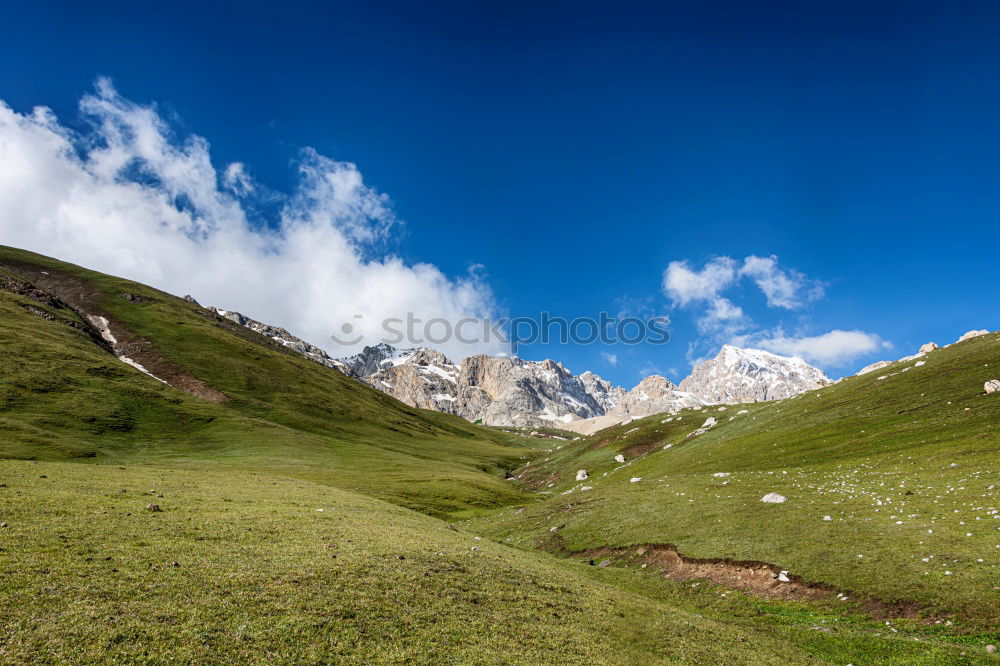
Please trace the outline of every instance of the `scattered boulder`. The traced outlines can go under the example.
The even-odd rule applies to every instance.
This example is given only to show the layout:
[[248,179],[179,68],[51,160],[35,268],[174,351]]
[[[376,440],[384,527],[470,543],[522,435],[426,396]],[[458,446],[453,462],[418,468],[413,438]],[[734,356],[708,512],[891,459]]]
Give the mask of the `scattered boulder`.
[[956,342],[957,343],[965,341],[965,340],[989,334],[989,330],[971,330],[962,335]]
[[712,427],[718,423],[714,417],[709,417],[704,423],[702,427],[703,428],[708,428]]
[[150,504],[146,506],[147,511],[154,512],[160,512],[162,511],[159,505],[157,504]]
[[589,475],[587,470],[581,468],[576,474],[576,481],[582,481],[588,479]]
[[630,479],[630,483],[637,483],[641,481],[643,479],[640,477],[634,477]]
[[1000,380],[993,379],[988,381],[984,385],[984,389],[987,394],[990,394],[1000,392]]
[[939,348],[937,344],[933,342],[928,342],[920,347],[919,352],[925,354],[933,351]]
[[614,457],[615,461],[619,463],[624,463],[625,462],[625,458],[623,454],[619,454]]
[[993,654],[997,652],[997,646],[991,644],[986,646],[986,652],[990,654]]
[[781,571],[778,576],[777,579],[781,582],[791,582],[789,577],[787,576],[788,572],[789,571]]
[[761,501],[765,503],[784,503],[787,499],[786,497],[780,494],[775,492],[771,492],[762,497]]

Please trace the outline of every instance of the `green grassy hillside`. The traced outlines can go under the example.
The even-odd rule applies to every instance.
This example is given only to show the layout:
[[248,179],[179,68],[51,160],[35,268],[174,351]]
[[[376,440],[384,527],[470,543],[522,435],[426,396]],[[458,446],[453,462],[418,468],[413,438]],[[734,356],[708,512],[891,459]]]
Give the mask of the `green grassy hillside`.
[[0,663],[608,663],[793,664],[844,663],[855,654],[894,664],[976,663],[969,646],[929,634],[891,634],[878,623],[845,623],[832,616],[818,620],[801,609],[782,607],[780,617],[750,599],[721,600],[634,570],[601,569],[501,545],[449,527],[445,522],[353,493],[310,482],[252,472],[16,461],[0,461],[0,578]]
[[[670,543],[686,556],[772,563],[807,582],[822,582],[848,594],[847,603],[833,597],[827,605],[850,607],[873,600],[905,606],[926,617],[952,621],[972,631],[1000,628],[1000,395],[985,395],[984,381],[1000,376],[1000,335],[994,333],[929,353],[920,367],[912,360],[785,401],[683,412],[670,421],[658,416],[616,427],[570,444],[527,467],[520,473],[545,499],[518,515],[506,510],[473,520],[470,527],[518,544],[554,548],[566,553],[601,548]],[[719,420],[707,433],[688,438],[709,416]],[[788,497],[783,504],[764,504],[760,498],[773,491]],[[582,468],[591,476],[584,482],[574,478]]]
[[[512,502],[522,494],[503,478],[504,472],[534,452],[520,447],[528,442],[515,435],[478,427],[456,417],[409,407],[365,385],[306,359],[257,334],[186,301],[148,287],[22,251],[0,247],[0,337],[0,456],[10,458],[209,465],[268,470],[365,492],[432,513],[444,513],[461,507]],[[177,383],[214,398],[208,399],[169,387],[125,364],[98,343],[81,313],[103,316],[112,322],[114,331],[143,353],[146,365],[181,378]]]
[[[549,429],[538,435],[484,428],[451,416],[411,408],[181,298],[21,250],[0,250],[0,663],[720,663],[995,664],[985,645],[1000,642],[1000,457],[1000,396],[983,394],[983,381],[1000,376],[1000,334],[990,334],[928,355],[786,401],[684,412],[676,418],[651,417],[580,439]],[[105,317],[121,348],[170,386],[117,359],[87,316]],[[783,504],[763,504],[759,498],[773,491],[788,497]],[[710,415],[718,424],[690,438]]]

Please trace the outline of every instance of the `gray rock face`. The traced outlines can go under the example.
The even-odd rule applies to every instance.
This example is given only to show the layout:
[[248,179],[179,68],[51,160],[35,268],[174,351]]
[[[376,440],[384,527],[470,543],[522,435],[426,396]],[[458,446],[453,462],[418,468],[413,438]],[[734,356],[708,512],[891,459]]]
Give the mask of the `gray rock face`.
[[397,350],[387,344],[366,348],[359,354],[341,360],[356,377],[410,405],[451,413],[488,425],[524,427],[564,427],[575,422],[604,419],[611,425],[635,418],[665,412],[674,413],[682,409],[703,405],[701,400],[680,390],[667,379],[657,376],[648,377],[630,391],[614,385],[589,371],[576,377],[560,363],[550,360],[535,362],[512,357],[470,356],[457,365],[437,352],[426,349]]
[[788,398],[803,392],[824,387],[832,383],[823,372],[800,359],[780,356],[762,350],[742,349],[729,345],[724,345],[716,357],[695,367],[690,376],[681,382],[680,389],[710,404],[731,404],[772,400]]
[[366,347],[360,352],[350,357],[339,359],[349,367],[356,377],[369,377],[391,365],[397,365],[405,362],[408,357],[419,349],[413,347],[398,349],[384,342],[370,347]]
[[437,351],[424,348],[398,350],[385,344],[366,348],[359,354],[341,360],[356,377],[412,406],[451,413],[488,425],[527,427],[559,426],[572,421],[603,415],[625,391],[589,372],[577,378],[559,363],[549,360],[537,362],[510,357],[470,356],[457,365]]
[[638,418],[661,413],[673,414],[684,409],[702,406],[704,402],[690,393],[684,392],[666,378],[655,374],[644,379],[637,385],[621,397],[618,403],[609,413],[626,417]]
[[361,378],[373,386],[412,406],[460,415],[462,407],[457,398],[457,383],[459,367],[438,351],[422,348],[414,350],[407,350],[403,353],[381,360],[377,371]]
[[585,389],[603,409],[605,414],[611,411],[620,404],[627,392],[621,387],[613,385],[590,371],[586,371],[578,377],[579,380]]
[[[576,420],[602,415],[609,400],[607,383],[594,376],[585,382],[573,375],[559,363],[549,360],[538,362],[478,355],[467,358],[462,362],[458,380],[460,395],[468,404],[461,414],[472,421],[480,420],[487,425],[540,426],[556,426]],[[598,392],[595,396],[588,391],[588,384]]]

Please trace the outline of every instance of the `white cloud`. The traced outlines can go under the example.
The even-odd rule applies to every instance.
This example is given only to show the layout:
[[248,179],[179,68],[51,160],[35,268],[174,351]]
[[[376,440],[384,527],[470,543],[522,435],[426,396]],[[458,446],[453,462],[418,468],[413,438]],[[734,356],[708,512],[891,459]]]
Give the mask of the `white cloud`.
[[810,280],[801,272],[779,268],[777,256],[761,257],[751,255],[746,257],[738,275],[751,278],[765,295],[769,306],[790,309],[800,308],[803,303],[821,298],[823,294],[823,287],[821,283]]
[[879,350],[891,348],[891,343],[882,340],[878,335],[857,330],[849,331],[836,329],[820,335],[812,336],[788,337],[779,329],[770,337],[762,336],[756,340],[756,344],[768,351],[789,356],[795,356],[820,365],[841,366],[861,357]]
[[600,353],[605,362],[612,366],[616,366],[618,363],[618,356],[614,353],[601,351],[603,352]]
[[711,300],[720,292],[734,283],[736,278],[736,262],[728,257],[718,257],[708,262],[701,271],[693,270],[688,261],[672,261],[664,272],[663,287],[668,296],[678,305],[682,307],[694,302]]
[[663,289],[675,306],[692,308],[696,311],[695,323],[701,338],[688,343],[687,360],[694,365],[713,355],[721,344],[729,343],[745,347],[759,347],[779,354],[797,356],[814,363],[837,367],[890,345],[875,334],[858,331],[833,330],[820,335],[787,337],[781,329],[763,330],[739,306],[722,293],[747,279],[759,288],[766,298],[768,307],[795,311],[824,296],[823,284],[795,270],[781,267],[777,257],[749,255],[740,262],[725,256],[713,258],[699,271],[686,261],[672,261],[664,273]]
[[[410,312],[421,318],[489,317],[494,307],[493,294],[476,272],[451,278],[429,263],[408,264],[394,255],[375,252],[397,223],[386,197],[365,184],[355,164],[332,160],[306,148],[298,161],[300,179],[295,191],[281,199],[278,218],[261,225],[243,199],[258,190],[242,163],[229,164],[217,174],[206,140],[195,136],[179,142],[153,106],[138,105],[120,96],[107,80],[101,79],[94,93],[81,99],[80,109],[93,126],[83,134],[68,130],[43,106],[23,115],[0,101],[0,243],[21,247],[149,284],[176,294],[190,293],[204,303],[241,311],[257,319],[280,325],[336,354],[348,351],[328,338],[346,320],[371,342],[381,337],[380,320]],[[499,344],[466,346],[455,343],[440,346],[452,356],[503,351]]]

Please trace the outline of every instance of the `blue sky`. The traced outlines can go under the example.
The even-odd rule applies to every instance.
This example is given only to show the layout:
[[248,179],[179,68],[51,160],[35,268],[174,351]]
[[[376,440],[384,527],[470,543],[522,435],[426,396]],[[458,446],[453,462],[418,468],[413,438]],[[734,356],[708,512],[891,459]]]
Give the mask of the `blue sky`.
[[[945,344],[972,328],[998,329],[1000,294],[996,277],[1000,196],[1000,51],[996,43],[1000,7],[994,3],[694,3],[603,4],[551,3],[529,8],[502,3],[320,3],[307,5],[176,3],[151,9],[131,3],[38,3],[9,6],[0,28],[0,99],[20,118],[44,104],[84,150],[96,120],[129,123],[153,102],[167,139],[182,147],[193,134],[204,138],[220,181],[227,164],[240,163],[254,192],[239,199],[251,225],[282,227],[281,216],[313,220],[316,196],[303,195],[303,172],[364,180],[358,206],[337,210],[340,235],[313,234],[288,253],[288,263],[262,264],[309,281],[308,292],[331,298],[361,282],[370,301],[379,301],[387,288],[432,309],[439,298],[448,316],[465,309],[533,316],[544,310],[569,318],[623,312],[671,317],[672,342],[662,346],[529,346],[520,355],[557,358],[578,372],[589,369],[629,387],[650,371],[680,380],[691,363],[730,339],[815,354],[812,360],[836,377],[880,358],[898,358],[930,339]],[[51,253],[64,248],[73,260],[177,290],[200,287],[215,304],[281,318],[291,330],[313,337],[346,311],[298,323],[296,310],[240,290],[241,272],[260,272],[251,262],[232,265],[232,288],[212,291],[190,277],[195,261],[149,271],[148,262],[87,248],[69,231],[63,243],[24,228],[33,218],[9,217],[0,241]],[[323,269],[342,255],[309,256],[303,245],[352,241],[358,214],[379,229],[349,252],[351,272]],[[706,266],[732,271],[695,298],[663,284],[670,263],[704,278]],[[836,339],[808,342],[831,331],[858,331],[869,337],[868,351],[835,354]],[[79,102],[104,75],[115,87],[82,113]],[[720,298],[743,315],[714,322],[706,315]],[[781,304],[760,285],[783,279],[794,293]],[[747,269],[747,257],[773,258],[767,275]],[[227,204],[213,195],[206,207],[221,216]],[[154,243],[156,237],[136,234],[136,243]]]

